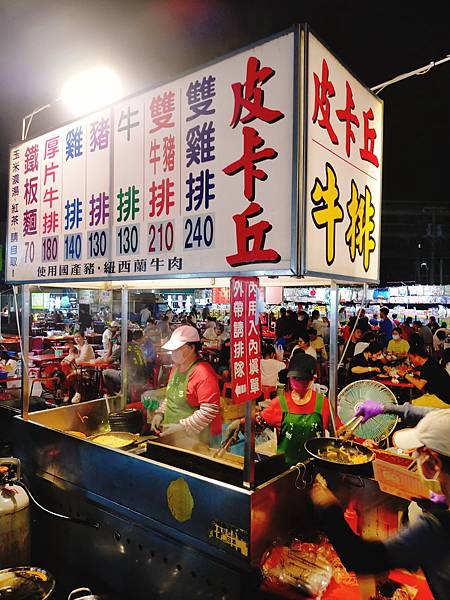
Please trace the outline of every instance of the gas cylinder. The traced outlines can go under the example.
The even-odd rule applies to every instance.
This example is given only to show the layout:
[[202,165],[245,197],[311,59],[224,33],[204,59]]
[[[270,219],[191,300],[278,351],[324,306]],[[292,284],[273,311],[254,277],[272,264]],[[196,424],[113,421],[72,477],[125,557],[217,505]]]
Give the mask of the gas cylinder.
[[12,567],[28,565],[30,560],[30,524],[29,497],[25,490],[14,482],[20,480],[20,460],[13,458],[0,458],[0,569]]

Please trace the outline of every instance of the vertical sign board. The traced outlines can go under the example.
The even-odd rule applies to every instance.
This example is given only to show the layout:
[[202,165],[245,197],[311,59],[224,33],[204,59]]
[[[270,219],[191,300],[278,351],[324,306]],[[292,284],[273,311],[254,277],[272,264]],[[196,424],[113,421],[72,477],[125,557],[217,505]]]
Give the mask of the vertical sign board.
[[224,305],[230,304],[230,291],[229,286],[225,288],[212,288],[212,296],[211,300],[213,304],[226,304]]
[[308,34],[306,142],[305,238],[302,270],[304,274],[371,282],[378,282],[379,276],[381,202],[383,102],[350,74],[341,64],[313,35]]
[[209,274],[293,274],[297,271],[296,256],[291,256],[291,228],[296,219],[293,197],[294,92],[296,83],[293,30],[157,88],[119,102],[107,109],[21,144],[11,150],[9,191],[7,280],[12,283],[49,281],[170,277]]
[[261,393],[260,359],[261,353],[257,306],[259,279],[252,277],[232,277],[230,285],[231,334],[230,338],[231,352],[232,392],[233,397],[238,403],[253,400],[259,397]]

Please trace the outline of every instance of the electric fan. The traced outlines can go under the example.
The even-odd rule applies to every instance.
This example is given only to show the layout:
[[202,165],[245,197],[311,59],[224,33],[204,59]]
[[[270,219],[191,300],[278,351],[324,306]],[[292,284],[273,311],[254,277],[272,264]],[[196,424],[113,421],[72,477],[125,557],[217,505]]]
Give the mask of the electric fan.
[[[376,402],[380,402],[386,405],[396,405],[397,401],[395,396],[389,388],[382,383],[370,380],[360,380],[349,384],[338,394],[338,415],[342,422],[346,423],[352,419],[355,415],[355,411],[362,402],[369,399]],[[397,415],[382,414],[370,419],[356,428],[353,433],[357,436],[364,439],[371,439],[378,443],[387,438],[396,426],[398,419]]]

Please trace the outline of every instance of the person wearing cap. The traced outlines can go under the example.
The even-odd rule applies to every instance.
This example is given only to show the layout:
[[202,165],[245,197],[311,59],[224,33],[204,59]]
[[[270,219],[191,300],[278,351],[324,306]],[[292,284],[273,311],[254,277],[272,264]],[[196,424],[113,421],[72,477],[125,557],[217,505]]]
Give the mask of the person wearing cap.
[[[290,389],[278,389],[277,395],[270,403],[256,418],[257,430],[262,431],[267,427],[276,428],[278,436],[278,453],[284,453],[286,463],[291,466],[306,458],[307,453],[303,446],[306,441],[318,435],[322,436],[328,427],[330,411],[328,399],[313,388],[313,384],[316,371],[316,360],[309,355],[299,352],[295,352],[289,363],[287,374]],[[239,430],[243,428],[245,420],[235,420],[229,425],[226,435],[226,439],[232,438],[237,439]]]
[[[321,529],[326,533],[347,569],[360,573],[383,573],[393,569],[402,568],[414,571],[421,568],[425,575],[429,586],[436,600],[448,600],[450,588],[450,513],[448,509],[424,513],[411,525],[401,530],[398,534],[383,541],[369,541],[354,533],[346,522],[338,500],[328,488],[323,478],[317,478],[309,493],[319,515]],[[430,490],[435,494],[437,489],[445,498],[447,505],[450,505],[450,411],[446,409],[436,409],[428,412],[413,429],[408,428],[396,431],[392,439],[395,445],[405,451],[415,451],[419,475]]]
[[151,427],[153,431],[161,431],[161,425],[165,426],[162,432],[167,433],[183,430],[189,434],[198,436],[204,442],[211,445],[213,438],[221,434],[220,399],[220,392],[217,375],[211,365],[201,360],[198,354],[200,347],[200,337],[197,329],[189,325],[183,325],[174,330],[169,341],[163,345],[163,349],[171,351],[174,366],[170,374],[166,392],[166,398],[156,411],[152,421]]
[[102,342],[105,353],[104,356],[106,357],[110,357],[118,344],[117,343],[118,336],[120,328],[119,322],[113,320],[108,326],[103,333],[102,338]]

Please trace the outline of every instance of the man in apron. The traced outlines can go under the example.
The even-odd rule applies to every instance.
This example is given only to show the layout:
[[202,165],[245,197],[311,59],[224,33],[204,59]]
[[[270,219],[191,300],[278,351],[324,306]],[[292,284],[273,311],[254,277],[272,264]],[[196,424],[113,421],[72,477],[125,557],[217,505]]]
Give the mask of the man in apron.
[[175,329],[169,341],[164,344],[163,349],[171,351],[174,365],[169,377],[165,399],[156,411],[152,421],[151,427],[153,431],[160,432],[162,427],[163,433],[174,433],[178,431],[197,436],[205,444],[212,445],[215,437],[220,435],[221,431],[220,404],[220,393],[217,375],[210,364],[201,360],[198,353],[200,349],[200,339],[198,330],[186,324]]

